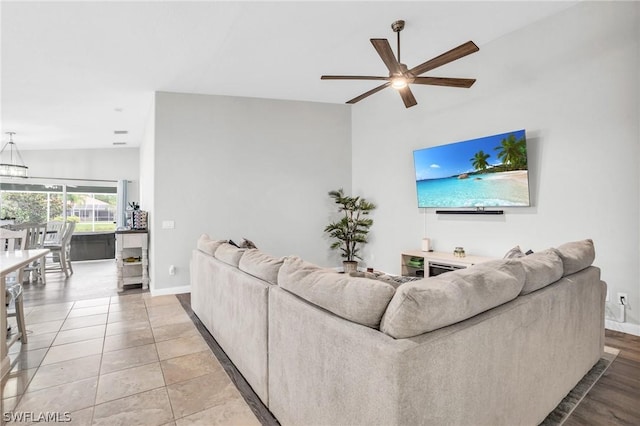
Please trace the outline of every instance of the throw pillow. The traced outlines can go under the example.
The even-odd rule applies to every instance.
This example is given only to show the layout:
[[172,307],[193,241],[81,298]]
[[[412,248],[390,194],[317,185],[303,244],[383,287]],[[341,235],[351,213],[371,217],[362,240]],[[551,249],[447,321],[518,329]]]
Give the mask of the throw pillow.
[[507,259],[482,263],[463,269],[405,284],[398,288],[382,319],[380,330],[394,338],[406,338],[415,336],[465,320],[514,299],[518,296],[524,285],[525,273],[521,262],[517,259]]
[[517,245],[511,249],[505,254],[504,258],[506,259],[513,258],[517,258],[524,257],[525,255],[522,251],[519,245]]
[[302,298],[311,303],[350,321],[370,327],[377,328],[384,312],[395,291],[394,287],[389,284],[376,280],[354,277],[314,265],[297,257],[287,257],[278,274],[278,286]]
[[214,256],[215,252],[220,245],[227,242],[226,240],[212,240],[207,233],[201,235],[197,242],[197,249],[209,255]]
[[542,288],[559,280],[563,275],[563,263],[558,254],[556,249],[549,249],[526,256],[520,259],[525,272],[525,284],[519,295],[524,295]]
[[243,238],[243,242],[241,243],[239,247],[242,248],[253,249],[257,249],[257,247],[252,241],[245,238]]
[[238,264],[239,269],[251,275],[275,285],[277,284],[277,279],[278,273],[284,261],[284,258],[275,258],[269,255],[263,253],[256,249],[247,249],[242,256]]
[[228,243],[224,243],[219,246],[215,252],[215,258],[221,261],[237,268],[240,260],[246,249],[241,249],[232,245]]
[[564,269],[564,276],[572,274],[586,268],[592,264],[595,258],[595,251],[593,242],[590,238],[585,240],[567,243],[560,246],[557,249],[558,254],[562,260]]

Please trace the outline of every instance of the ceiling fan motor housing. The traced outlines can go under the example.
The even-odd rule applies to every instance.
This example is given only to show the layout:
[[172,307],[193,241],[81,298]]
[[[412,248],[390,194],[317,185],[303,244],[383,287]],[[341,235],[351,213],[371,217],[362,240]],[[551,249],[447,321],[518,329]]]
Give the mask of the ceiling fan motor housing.
[[395,32],[399,32],[403,30],[405,25],[405,21],[403,20],[398,20],[394,22],[393,22],[391,26],[392,30]]

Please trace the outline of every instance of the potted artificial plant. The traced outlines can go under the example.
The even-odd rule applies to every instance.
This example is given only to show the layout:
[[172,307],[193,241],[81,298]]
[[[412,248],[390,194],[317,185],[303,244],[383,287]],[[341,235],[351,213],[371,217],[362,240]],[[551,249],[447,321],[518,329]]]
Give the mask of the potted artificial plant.
[[344,215],[340,220],[329,224],[325,227],[325,232],[328,233],[329,237],[335,240],[331,245],[331,249],[339,249],[344,260],[343,263],[345,273],[356,271],[358,262],[354,259],[362,259],[358,254],[360,246],[367,243],[367,237],[369,230],[373,223],[372,219],[367,217],[371,211],[377,207],[372,203],[367,201],[363,198],[346,196],[342,188],[338,190],[327,193],[339,206],[338,211]]

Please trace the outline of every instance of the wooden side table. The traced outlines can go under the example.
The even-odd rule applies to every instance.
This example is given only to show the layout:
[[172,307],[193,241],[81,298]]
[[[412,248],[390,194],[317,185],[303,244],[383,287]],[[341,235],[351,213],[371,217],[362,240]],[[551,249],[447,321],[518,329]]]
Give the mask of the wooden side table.
[[[401,276],[417,276],[417,271],[422,271],[424,277],[433,276],[434,274],[429,272],[450,270],[461,269],[480,263],[494,260],[496,258],[476,256],[466,256],[462,258],[454,256],[452,253],[436,252],[427,252],[416,250],[409,250],[401,253]],[[413,258],[423,259],[423,264],[421,267],[413,266],[410,261]]]
[[116,231],[116,254],[117,268],[118,292],[122,292],[125,285],[136,284],[142,284],[142,289],[148,289],[149,282],[148,269],[148,232],[145,230],[125,230],[123,231]]

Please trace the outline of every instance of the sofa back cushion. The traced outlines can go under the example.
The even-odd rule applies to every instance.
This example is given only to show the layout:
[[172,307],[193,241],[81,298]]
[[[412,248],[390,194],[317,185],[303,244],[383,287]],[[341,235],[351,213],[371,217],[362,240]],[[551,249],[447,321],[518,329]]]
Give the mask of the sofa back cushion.
[[415,336],[459,322],[507,302],[517,297],[524,285],[525,275],[522,263],[516,259],[506,259],[487,262],[438,276],[404,284],[398,288],[383,317],[380,330],[395,338],[406,338]]
[[367,326],[377,328],[384,312],[395,291],[394,287],[387,283],[362,277],[354,277],[331,270],[322,268],[296,257],[287,257],[278,274],[278,286],[300,297],[345,319]]
[[534,253],[519,259],[523,266],[525,274],[525,281],[524,286],[519,295],[524,295],[533,292],[559,280],[563,275],[563,263],[556,249],[548,249],[543,251]]
[[284,258],[276,258],[261,252],[257,249],[248,249],[243,253],[238,265],[239,269],[247,273],[263,280],[276,286],[278,273],[284,261]]
[[220,245],[227,242],[226,240],[212,240],[209,235],[205,233],[200,236],[197,242],[197,249],[208,255],[213,256],[215,255],[215,252]]
[[557,248],[558,253],[563,262],[564,276],[569,275],[584,269],[591,265],[595,258],[595,251],[593,242],[590,238],[585,240],[567,243],[562,245]]
[[218,247],[215,252],[215,257],[221,261],[237,268],[240,260],[242,256],[246,249],[242,249],[235,246],[231,244],[225,242]]

